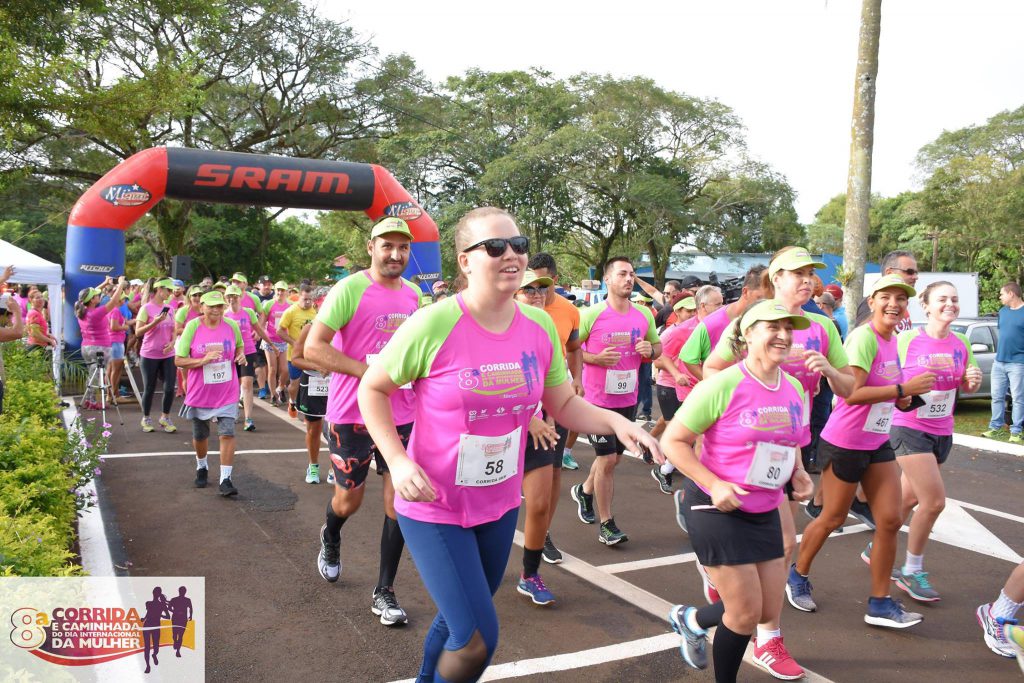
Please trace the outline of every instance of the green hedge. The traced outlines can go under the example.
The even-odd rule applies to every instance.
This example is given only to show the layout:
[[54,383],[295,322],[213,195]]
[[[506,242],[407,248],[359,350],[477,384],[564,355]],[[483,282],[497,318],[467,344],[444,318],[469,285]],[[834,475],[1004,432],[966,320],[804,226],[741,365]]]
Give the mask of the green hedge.
[[[0,575],[51,576],[79,574],[82,568],[73,563],[76,512],[92,505],[78,490],[91,479],[106,445],[106,437],[94,438],[90,446],[83,446],[78,435],[66,433],[61,418],[61,406],[51,378],[48,359],[41,352],[29,353],[17,343],[2,344],[6,374],[6,391],[3,414],[0,418]],[[87,423],[85,432],[93,437],[100,428]]]

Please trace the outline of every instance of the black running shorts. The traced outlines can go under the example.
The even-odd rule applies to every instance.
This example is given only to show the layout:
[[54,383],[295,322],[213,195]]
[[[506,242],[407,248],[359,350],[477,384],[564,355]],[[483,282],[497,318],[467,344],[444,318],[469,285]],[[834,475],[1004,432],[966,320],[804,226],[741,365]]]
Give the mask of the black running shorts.
[[833,445],[824,439],[820,439],[818,450],[818,462],[823,472],[830,465],[834,475],[839,479],[848,483],[860,483],[869,466],[873,464],[894,461],[896,456],[893,448],[888,441],[875,450],[859,450],[843,448]]
[[[589,435],[589,441],[594,448],[596,456],[620,455],[626,450],[624,445],[613,435]],[[624,416],[630,421],[634,421],[638,405],[634,405],[620,408],[604,408]]]
[[[368,473],[371,460],[374,460],[378,475],[382,475],[388,471],[386,463],[374,444],[364,425],[354,424],[337,424],[324,420],[323,430],[329,446],[331,460],[337,485],[350,491],[364,485]],[[410,423],[397,428],[403,444],[407,446],[413,425]]]

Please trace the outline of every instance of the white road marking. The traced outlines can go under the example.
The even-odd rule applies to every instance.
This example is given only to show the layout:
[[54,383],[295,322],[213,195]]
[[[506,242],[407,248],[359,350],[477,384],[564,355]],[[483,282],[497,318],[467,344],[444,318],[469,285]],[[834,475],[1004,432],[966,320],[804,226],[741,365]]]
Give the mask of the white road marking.
[[[603,565],[596,567],[601,571],[613,574],[688,563],[697,560],[694,553],[681,554],[628,562]],[[869,530],[865,524],[855,524],[843,528],[843,532],[833,532],[830,537],[850,535]],[[803,539],[800,533],[797,537],[797,544]]]
[[946,507],[934,525],[930,539],[982,554],[1020,564],[1023,558],[981,523],[964,510],[958,502],[947,499]]
[[1009,443],[983,437],[957,433],[953,433],[953,443],[958,445],[977,450],[989,451],[1012,455],[1019,457],[1024,457],[1024,446]]
[[[490,666],[479,680],[484,681],[500,680],[516,677],[576,669],[585,666],[593,666],[679,648],[679,636],[672,633],[582,651],[540,658],[530,659]],[[396,683],[414,683],[415,679],[407,679]]]
[[982,512],[994,516],[999,517],[1024,524],[1024,517],[1019,516],[974,504],[958,500],[947,498],[947,505],[951,504],[956,504],[963,508]]

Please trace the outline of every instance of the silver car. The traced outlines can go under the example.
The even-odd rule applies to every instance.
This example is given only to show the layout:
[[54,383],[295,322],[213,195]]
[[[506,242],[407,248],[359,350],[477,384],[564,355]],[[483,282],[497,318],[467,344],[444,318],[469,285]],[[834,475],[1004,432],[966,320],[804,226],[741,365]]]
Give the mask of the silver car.
[[[975,359],[983,373],[982,383],[978,391],[969,397],[974,398],[991,398],[991,373],[998,346],[998,327],[997,318],[960,318],[951,325],[951,331],[963,334],[967,339]],[[914,327],[923,327],[925,322],[914,323]]]

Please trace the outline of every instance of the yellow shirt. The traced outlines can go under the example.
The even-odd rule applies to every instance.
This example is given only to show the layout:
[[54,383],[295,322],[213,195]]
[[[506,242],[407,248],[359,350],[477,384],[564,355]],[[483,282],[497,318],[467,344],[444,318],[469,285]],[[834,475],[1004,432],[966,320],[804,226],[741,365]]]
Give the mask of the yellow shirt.
[[[316,307],[312,306],[308,309],[302,309],[299,304],[292,304],[282,315],[278,322],[278,330],[284,330],[293,339],[297,340],[301,333],[302,328],[316,317],[317,313]],[[287,351],[287,358],[290,362],[294,348],[289,343]]]

